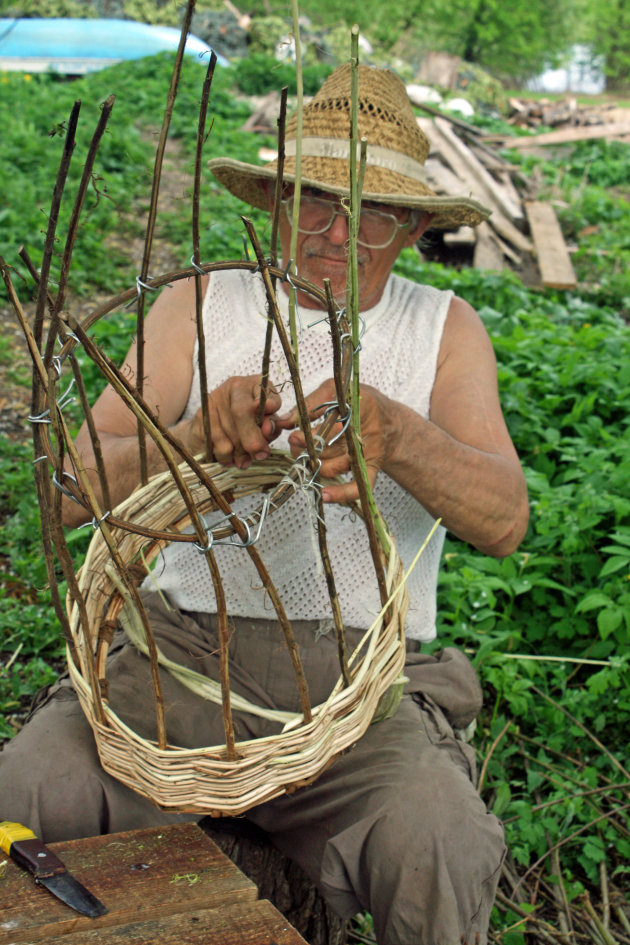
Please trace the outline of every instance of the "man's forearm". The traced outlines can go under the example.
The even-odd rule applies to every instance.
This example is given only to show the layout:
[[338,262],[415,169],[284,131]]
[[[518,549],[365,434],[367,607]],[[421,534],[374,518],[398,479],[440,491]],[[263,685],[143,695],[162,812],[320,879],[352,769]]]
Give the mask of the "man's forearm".
[[456,535],[488,554],[499,557],[510,554],[516,549],[526,531],[528,519],[528,500],[524,478],[518,461],[497,453],[487,452],[460,442],[436,425],[403,405],[398,405],[399,432],[382,468],[388,475],[409,492],[435,517],[440,517],[444,525]]

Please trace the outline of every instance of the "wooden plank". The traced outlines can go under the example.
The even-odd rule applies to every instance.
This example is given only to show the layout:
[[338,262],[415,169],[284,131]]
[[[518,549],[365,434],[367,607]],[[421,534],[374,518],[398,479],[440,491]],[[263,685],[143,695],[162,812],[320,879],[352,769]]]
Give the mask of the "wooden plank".
[[269,901],[260,900],[210,910],[193,910],[163,918],[148,918],[136,923],[130,923],[107,929],[92,929],[48,939],[46,945],[309,945]]
[[597,125],[573,127],[536,135],[505,140],[503,146],[507,148],[525,149],[534,147],[579,142],[577,141],[603,138],[616,138],[630,134],[630,122],[625,121]]
[[531,241],[520,232],[501,210],[492,194],[476,181],[471,172],[468,164],[451,144],[449,137],[436,127],[435,132],[437,136],[436,143],[441,154],[461,180],[461,192],[475,193],[493,211],[490,220],[491,226],[505,239],[523,252],[532,252],[533,248]]
[[99,898],[110,911],[96,920],[81,916],[36,884],[31,876],[11,861],[7,863],[4,878],[0,883],[0,944],[31,942],[48,942],[51,938],[72,932],[106,928],[158,916],[164,917],[191,909],[209,909],[220,905],[255,901],[258,896],[256,887],[194,822],[53,844],[50,845],[74,876]]
[[460,226],[457,230],[444,232],[443,241],[446,246],[473,247],[476,243],[476,229],[468,226]]
[[562,289],[573,289],[576,285],[576,278],[554,209],[550,204],[538,202],[526,202],[525,206],[536,250],[542,283],[546,287]]
[[462,192],[462,181],[450,168],[446,166],[437,158],[429,158],[425,163],[425,168],[428,185],[441,194],[452,196],[459,196]]
[[496,240],[492,231],[487,222],[483,222],[477,228],[477,238],[473,261],[473,266],[478,269],[486,271],[501,271],[504,267],[503,253]]
[[441,133],[468,166],[476,182],[492,197],[494,202],[510,222],[519,222],[523,220],[524,216],[520,200],[514,200],[512,194],[498,184],[471,150],[455,133],[449,125],[441,118],[437,118],[435,122]]

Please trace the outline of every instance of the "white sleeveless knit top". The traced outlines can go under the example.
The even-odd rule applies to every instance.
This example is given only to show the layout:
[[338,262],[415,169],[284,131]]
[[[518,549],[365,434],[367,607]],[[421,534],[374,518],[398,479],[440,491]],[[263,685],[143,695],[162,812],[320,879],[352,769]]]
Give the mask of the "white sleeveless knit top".
[[[442,333],[452,294],[391,275],[379,304],[363,313],[365,326],[360,357],[360,379],[427,418]],[[208,389],[212,391],[231,376],[260,374],[266,326],[266,299],[261,278],[243,270],[213,272],[203,306],[207,353]],[[290,620],[322,620],[322,629],[332,626],[330,602],[320,561],[312,505],[307,494],[299,491],[266,519],[257,547],[286,608]],[[380,610],[379,596],[364,523],[343,506],[331,504],[325,507],[329,551],[345,624],[358,628],[368,628]],[[209,569],[203,556],[189,544],[173,543],[158,560],[153,578],[179,609],[209,612],[217,611]],[[420,504],[383,472],[379,472],[374,491],[376,501],[394,537],[403,563],[407,568],[435,522]],[[275,614],[246,551],[240,548],[216,545],[214,549],[225,587],[228,615],[271,619]],[[410,607],[406,622],[407,637],[426,641],[435,637],[436,586],[445,529],[439,527],[409,578]],[[300,309],[299,363],[305,395],[332,376],[332,349],[328,327],[318,310]],[[275,333],[269,375],[282,397],[281,414],[294,406],[293,391],[279,341]],[[192,417],[201,405],[196,348],[193,355],[194,378],[183,417]],[[233,506],[240,515],[258,506],[261,497],[251,497]],[[282,317],[288,324],[288,300],[283,290],[277,293]],[[274,448],[287,448],[286,432],[274,442]]]

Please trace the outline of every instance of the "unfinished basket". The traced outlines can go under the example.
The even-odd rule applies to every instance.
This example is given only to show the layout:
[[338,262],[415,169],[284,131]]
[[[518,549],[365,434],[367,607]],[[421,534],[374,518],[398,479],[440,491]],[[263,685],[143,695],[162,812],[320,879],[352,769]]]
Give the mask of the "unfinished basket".
[[[311,722],[305,723],[302,714],[295,714],[280,734],[236,744],[237,758],[229,759],[225,744],[190,750],[171,745],[164,748],[133,733],[103,701],[91,681],[91,654],[96,653],[96,676],[106,680],[106,661],[111,634],[100,632],[117,620],[128,598],[112,566],[108,547],[100,530],[95,533],[78,580],[87,611],[87,628],[81,620],[78,604],[70,606],[70,621],[78,662],[69,652],[68,661],[71,677],[85,713],[93,729],[101,761],[108,772],[164,809],[210,814],[237,814],[291,789],[311,782],[339,753],[357,741],[371,723],[380,700],[400,676],[405,656],[403,623],[407,600],[402,580],[402,566],[393,546],[387,564],[387,587],[394,595],[386,620],[381,616],[366,633],[360,655],[349,656],[352,679],[348,687],[341,676],[325,703],[313,708]],[[190,517],[170,476],[166,473],[135,493],[115,512],[141,525],[181,531],[190,524]],[[278,456],[244,471],[213,465],[205,467],[222,491],[241,496],[275,485],[284,478],[292,465],[289,458]],[[144,536],[113,529],[122,559],[131,566],[142,547],[147,566],[167,543],[156,541],[148,549]],[[202,513],[212,510],[205,489],[188,470],[185,474]],[[221,691],[217,684],[215,701],[221,702]],[[164,510],[157,517],[155,508]]]

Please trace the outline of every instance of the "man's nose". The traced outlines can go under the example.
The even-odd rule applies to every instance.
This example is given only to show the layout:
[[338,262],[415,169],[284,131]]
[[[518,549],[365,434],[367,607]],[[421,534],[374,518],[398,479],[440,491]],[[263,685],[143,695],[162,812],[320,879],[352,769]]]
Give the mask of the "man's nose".
[[342,245],[348,242],[348,223],[346,211],[342,209],[337,210],[329,227],[325,235],[331,244]]

